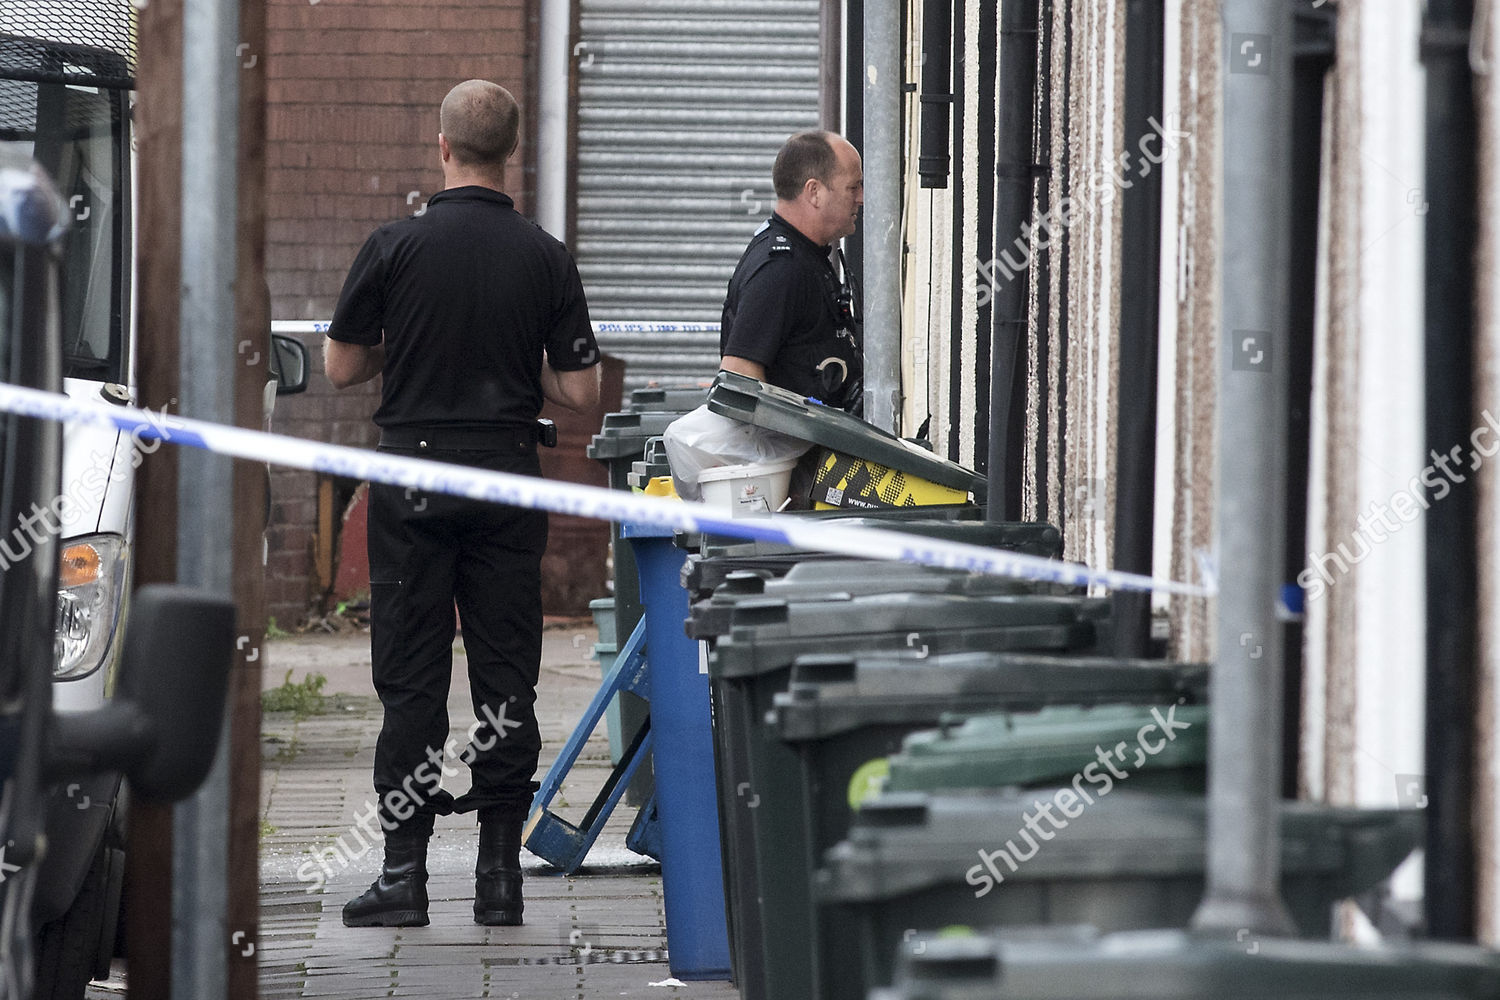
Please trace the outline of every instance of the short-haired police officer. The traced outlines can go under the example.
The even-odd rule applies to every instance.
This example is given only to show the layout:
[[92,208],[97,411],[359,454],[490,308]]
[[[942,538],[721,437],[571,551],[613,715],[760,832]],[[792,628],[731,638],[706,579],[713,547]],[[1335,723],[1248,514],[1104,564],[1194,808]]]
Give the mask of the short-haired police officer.
[[[387,834],[381,877],[342,911],[348,926],[427,925],[426,850],[435,814],[478,810],[480,825],[474,916],[478,924],[521,924],[520,836],[532,798],[540,741],[534,708],[541,649],[540,562],[547,536],[546,513],[372,484],[368,531],[373,679],[385,711],[373,767],[379,819]],[[381,402],[374,415],[382,451],[527,475],[539,475],[536,419],[544,399],[580,411],[597,403],[599,358],[577,269],[565,247],[518,213],[503,190],[505,162],[518,145],[519,106],[508,91],[492,83],[472,79],[453,88],[441,105],[438,147],[446,185],[416,216],[382,226],[364,243],[347,278],[328,334],[325,371],[339,389],[383,375]],[[449,729],[447,707],[457,601],[477,725],[460,757],[471,767],[471,790],[456,801],[441,786]]]

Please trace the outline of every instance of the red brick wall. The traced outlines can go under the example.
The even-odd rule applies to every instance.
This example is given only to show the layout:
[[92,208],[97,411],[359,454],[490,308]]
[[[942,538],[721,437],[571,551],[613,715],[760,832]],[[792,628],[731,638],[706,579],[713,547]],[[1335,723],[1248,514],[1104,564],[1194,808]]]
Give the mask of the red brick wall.
[[[331,314],[347,268],[364,239],[377,224],[412,213],[443,185],[436,144],[439,103],[454,83],[477,76],[505,85],[528,107],[528,16],[526,0],[321,0],[316,3],[272,0],[268,8],[268,276],[275,319],[325,319]],[[524,137],[507,178],[523,212],[527,203],[522,166],[528,151]]]
[[[436,144],[439,104],[451,85],[469,78],[489,79],[511,89],[534,122],[531,80],[534,73],[535,0],[268,0],[268,25],[267,276],[274,320],[329,319],[349,266],[367,235],[383,222],[410,214],[443,185]],[[268,611],[283,628],[297,624],[320,597],[313,576],[317,481],[311,473],[275,471],[267,585]],[[286,434],[372,447],[376,434],[368,419],[376,404],[378,383],[336,394],[322,375],[321,336],[306,336],[315,369],[307,394],[278,400],[275,429]],[[507,175],[509,191],[523,212],[530,203],[529,127]]]
[[[282,629],[296,626],[321,602],[323,591],[317,578],[314,555],[317,541],[317,496],[319,476],[314,473],[282,467],[272,467],[272,510],[267,532],[268,555],[266,589],[268,612]],[[321,335],[310,335],[299,338],[308,344],[311,369],[306,393],[278,399],[273,423],[275,432],[357,447],[373,447],[379,435],[369,418],[378,399],[379,378],[359,390],[336,391],[324,375]],[[356,484],[351,480],[335,480],[335,526]]]

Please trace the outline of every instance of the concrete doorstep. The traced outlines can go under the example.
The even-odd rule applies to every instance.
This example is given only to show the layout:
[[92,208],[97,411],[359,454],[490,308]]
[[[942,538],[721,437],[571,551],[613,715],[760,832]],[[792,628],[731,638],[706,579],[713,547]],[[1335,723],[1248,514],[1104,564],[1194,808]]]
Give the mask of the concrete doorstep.
[[[669,978],[660,865],[623,847],[635,808],[620,805],[580,873],[566,877],[523,850],[526,911],[522,928],[476,926],[471,912],[477,827],[474,815],[439,817],[429,851],[430,927],[345,929],[339,915],[344,902],[363,891],[378,875],[383,851],[356,824],[373,798],[369,779],[382,715],[369,681],[368,633],[355,631],[323,635],[301,635],[267,644],[266,689],[316,674],[326,677],[321,714],[267,713],[263,721],[260,995],[265,1000],[297,998],[510,998],[679,997],[694,1000],[737,1000],[739,994],[728,982],[667,984]],[[544,741],[542,773],[600,684],[599,666],[589,658],[597,636],[591,622],[551,622],[545,635],[538,712]],[[601,726],[563,787],[564,814],[579,819],[610,771],[608,746]],[[455,744],[461,747],[473,718],[461,640],[456,642],[449,710]],[[443,779],[445,788],[457,796],[467,788],[467,769],[453,761],[459,775]]]

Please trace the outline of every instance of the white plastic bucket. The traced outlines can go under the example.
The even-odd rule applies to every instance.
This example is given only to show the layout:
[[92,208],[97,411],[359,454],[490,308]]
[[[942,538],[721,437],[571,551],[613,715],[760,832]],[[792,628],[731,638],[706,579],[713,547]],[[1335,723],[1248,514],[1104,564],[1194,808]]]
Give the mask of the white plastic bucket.
[[774,463],[721,466],[703,470],[697,477],[704,503],[731,508],[733,516],[751,516],[776,511],[787,500],[790,477],[796,463],[796,458]]

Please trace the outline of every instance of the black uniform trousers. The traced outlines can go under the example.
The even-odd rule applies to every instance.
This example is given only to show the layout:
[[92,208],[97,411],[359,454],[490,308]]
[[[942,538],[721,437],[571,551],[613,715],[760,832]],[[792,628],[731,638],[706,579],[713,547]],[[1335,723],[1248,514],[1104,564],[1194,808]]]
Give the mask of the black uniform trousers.
[[[371,484],[368,539],[371,580],[371,638],[374,685],[385,712],[375,754],[374,781],[383,825],[415,834],[431,833],[433,816],[496,807],[525,815],[533,797],[540,739],[534,708],[541,653],[540,563],[547,537],[547,513],[381,484]],[[448,698],[457,604],[477,726],[468,742],[449,743]],[[422,450],[381,446],[382,451],[531,476],[541,475],[534,445],[522,452]],[[457,800],[439,786],[443,768],[451,775],[466,762],[471,770],[471,789]]]

